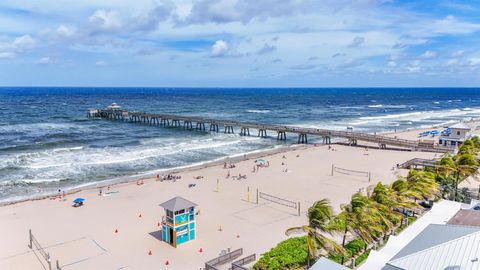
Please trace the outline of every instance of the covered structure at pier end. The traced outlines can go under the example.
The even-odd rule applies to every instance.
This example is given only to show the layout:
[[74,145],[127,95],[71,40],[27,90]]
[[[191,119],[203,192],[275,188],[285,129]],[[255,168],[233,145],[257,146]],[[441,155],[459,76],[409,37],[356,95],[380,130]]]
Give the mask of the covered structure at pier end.
[[174,247],[178,245],[195,239],[196,226],[195,217],[195,210],[196,204],[179,196],[177,196],[159,205],[165,209],[165,215],[162,219],[162,240],[168,243]]

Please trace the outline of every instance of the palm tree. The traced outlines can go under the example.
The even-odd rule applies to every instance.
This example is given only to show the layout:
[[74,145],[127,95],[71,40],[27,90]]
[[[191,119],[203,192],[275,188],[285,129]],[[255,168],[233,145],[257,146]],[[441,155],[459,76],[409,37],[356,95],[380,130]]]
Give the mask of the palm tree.
[[430,199],[438,194],[438,185],[435,179],[435,174],[430,172],[422,171],[410,170],[407,178],[407,182],[409,190],[416,192],[416,193],[421,196],[414,199]]
[[[457,200],[458,192],[458,187],[459,183],[470,176],[478,173],[479,165],[478,161],[473,153],[469,153],[465,150],[463,154],[459,154],[454,158],[446,157],[441,160],[437,166],[437,170],[444,178],[452,176],[454,179],[455,188],[454,199]],[[468,144],[465,146],[470,147]]]
[[[346,239],[348,232],[362,239],[365,243],[369,244],[375,242],[375,236],[383,234],[386,230],[384,226],[391,228],[391,222],[381,214],[382,209],[379,204],[371,200],[366,196],[360,193],[356,193],[352,195],[350,203],[342,206],[343,212],[338,215],[336,222],[339,226],[343,226],[343,234],[342,247],[344,247],[346,243]],[[342,265],[344,262],[345,257],[342,257]]]
[[[403,224],[403,220],[404,216],[400,211],[402,209],[414,210],[420,207],[418,204],[412,201],[403,193],[397,192],[393,187],[383,184],[379,182],[373,189],[370,193],[369,197],[377,203],[386,207],[386,210],[383,211],[387,218],[400,218],[401,221],[400,226]],[[405,187],[408,188],[408,184],[406,183]]]
[[345,250],[336,243],[336,242],[325,236],[326,233],[331,234],[334,230],[334,228],[328,226],[329,222],[334,218],[334,213],[329,201],[325,198],[314,203],[312,207],[310,207],[307,214],[309,223],[310,224],[297,227],[290,228],[286,230],[286,235],[288,236],[295,233],[307,233],[307,246],[308,254],[307,263],[310,267],[310,259],[316,259],[319,252],[330,253],[336,253],[345,254]]

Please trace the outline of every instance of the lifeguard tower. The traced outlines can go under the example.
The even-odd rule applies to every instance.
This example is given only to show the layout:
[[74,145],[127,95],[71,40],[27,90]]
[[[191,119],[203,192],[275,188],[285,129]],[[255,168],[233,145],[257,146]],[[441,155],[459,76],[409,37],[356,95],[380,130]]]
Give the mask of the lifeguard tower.
[[178,245],[195,239],[195,210],[196,204],[181,197],[177,196],[159,205],[165,209],[165,215],[162,219],[162,240],[168,243],[174,247]]

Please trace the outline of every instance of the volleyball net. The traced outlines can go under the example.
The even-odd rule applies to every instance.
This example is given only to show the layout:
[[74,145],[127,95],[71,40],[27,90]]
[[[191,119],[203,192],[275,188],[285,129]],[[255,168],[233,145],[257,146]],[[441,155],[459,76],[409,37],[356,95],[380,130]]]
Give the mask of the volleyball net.
[[269,194],[268,193],[260,192],[257,189],[257,205],[259,201],[259,199],[262,199],[270,202],[297,210],[299,217],[300,215],[300,202],[297,202]]
[[371,175],[370,171],[365,171],[355,170],[344,168],[338,167],[334,165],[332,165],[331,174],[333,176],[336,174],[341,174],[353,176],[369,178],[367,179],[370,183]]

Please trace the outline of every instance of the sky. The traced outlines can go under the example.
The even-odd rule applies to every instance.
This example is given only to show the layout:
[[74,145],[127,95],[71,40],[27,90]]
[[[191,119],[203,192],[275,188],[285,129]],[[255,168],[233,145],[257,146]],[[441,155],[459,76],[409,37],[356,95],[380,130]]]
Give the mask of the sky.
[[84,86],[207,87],[453,87],[480,87],[480,0],[459,1],[451,0],[196,0],[27,0],[0,0],[0,86]]

